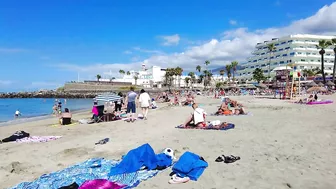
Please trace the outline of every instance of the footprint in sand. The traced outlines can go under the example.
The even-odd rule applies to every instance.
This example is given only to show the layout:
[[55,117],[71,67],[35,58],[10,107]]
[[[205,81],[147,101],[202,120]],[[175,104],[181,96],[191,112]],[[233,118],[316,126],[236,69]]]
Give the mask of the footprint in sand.
[[26,171],[28,167],[26,167],[28,166],[20,162],[15,161],[17,162],[13,162],[9,164],[5,167],[2,167],[0,168],[11,173],[19,174],[23,172],[25,172],[25,169]]
[[57,154],[59,155],[67,157],[68,156],[75,156],[79,157],[81,156],[88,155],[90,151],[91,152],[95,150],[92,148],[79,147],[77,148],[72,148],[66,149],[62,151],[59,153]]

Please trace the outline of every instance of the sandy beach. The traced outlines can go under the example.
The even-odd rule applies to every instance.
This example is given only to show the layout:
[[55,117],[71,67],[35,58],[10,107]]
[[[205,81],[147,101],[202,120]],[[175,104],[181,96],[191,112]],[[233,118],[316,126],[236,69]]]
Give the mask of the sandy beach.
[[[44,143],[31,143],[27,144],[11,143],[0,144],[0,174],[1,188],[12,187],[24,181],[32,181],[44,174],[59,170],[94,157],[102,157],[108,159],[119,159],[130,150],[135,148],[145,143],[149,143],[157,152],[167,147],[177,150],[178,158],[184,151],[191,151],[203,157],[210,164],[198,181],[189,181],[188,183],[172,185],[168,184],[170,167],[154,177],[140,183],[137,188],[156,188],[169,189],[173,188],[186,189],[219,189],[270,188],[279,189],[283,188],[328,189],[336,188],[336,127],[336,104],[311,106],[301,105],[279,100],[258,98],[249,96],[231,97],[244,104],[250,115],[244,116],[208,116],[206,120],[219,120],[234,123],[236,128],[225,131],[199,130],[185,130],[173,128],[185,121],[192,111],[191,107],[164,107],[157,110],[150,111],[148,120],[140,120],[133,123],[118,121],[87,125],[82,125],[51,127],[50,125],[57,123],[56,118],[42,120],[15,125],[0,127],[0,138],[4,138],[19,130],[23,130],[34,136],[62,135],[61,139]],[[204,97],[197,97],[197,101],[202,104],[208,114],[214,113],[221,100]],[[216,158],[223,154],[240,156],[241,160],[231,164],[214,162]],[[90,111],[73,115],[76,120],[90,117]],[[107,137],[111,140],[105,145],[94,145],[97,141]],[[322,96],[321,98],[336,100],[336,96]]]

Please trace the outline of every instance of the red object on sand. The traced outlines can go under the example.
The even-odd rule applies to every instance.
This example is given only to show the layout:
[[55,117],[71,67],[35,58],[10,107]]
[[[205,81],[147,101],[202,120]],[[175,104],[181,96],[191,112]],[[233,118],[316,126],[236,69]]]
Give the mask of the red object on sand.
[[125,185],[123,185],[109,181],[105,179],[97,179],[95,180],[90,180],[83,183],[79,188],[80,189],[121,189],[125,187]]

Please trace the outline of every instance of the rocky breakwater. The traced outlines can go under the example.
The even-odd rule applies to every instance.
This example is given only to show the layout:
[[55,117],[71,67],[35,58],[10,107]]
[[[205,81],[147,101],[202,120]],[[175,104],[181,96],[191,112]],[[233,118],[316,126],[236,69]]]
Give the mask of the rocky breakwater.
[[93,92],[89,93],[73,93],[65,92],[47,91],[42,91],[44,92],[38,91],[40,92],[18,92],[4,93],[0,93],[0,98],[94,98],[97,94]]

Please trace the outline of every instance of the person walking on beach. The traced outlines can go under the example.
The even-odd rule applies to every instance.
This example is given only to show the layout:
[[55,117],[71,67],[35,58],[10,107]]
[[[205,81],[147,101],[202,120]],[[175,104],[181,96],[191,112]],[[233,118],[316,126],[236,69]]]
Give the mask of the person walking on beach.
[[127,105],[127,109],[126,113],[128,114],[128,120],[132,122],[136,121],[135,120],[135,116],[134,118],[136,111],[136,104],[135,100],[136,102],[137,93],[134,92],[134,87],[132,86],[131,85],[130,90],[127,94],[126,99]]
[[139,99],[139,104],[142,110],[143,115],[145,120],[147,120],[147,116],[151,100],[151,99],[148,93],[143,89],[141,89]]
[[21,114],[18,108],[15,113],[15,118],[19,118],[17,117],[21,116]]

